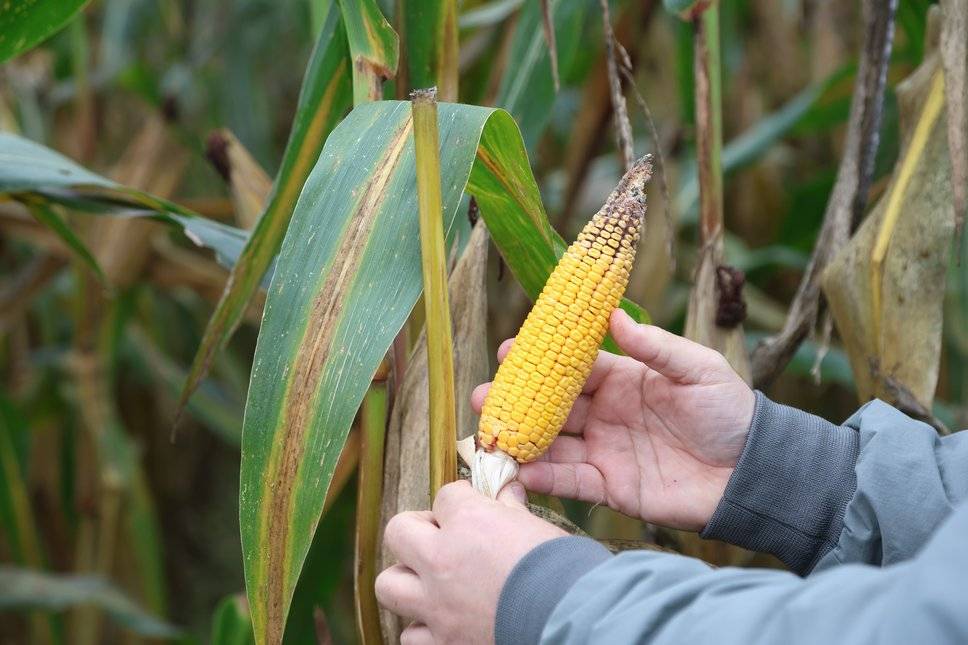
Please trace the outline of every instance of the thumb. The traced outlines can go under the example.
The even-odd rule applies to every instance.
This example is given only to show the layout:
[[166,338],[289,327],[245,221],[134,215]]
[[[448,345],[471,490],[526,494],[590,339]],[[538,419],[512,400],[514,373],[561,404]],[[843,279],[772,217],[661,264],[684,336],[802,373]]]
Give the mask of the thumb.
[[621,349],[629,356],[641,362],[669,379],[681,382],[697,382],[704,373],[708,373],[710,367],[718,364],[723,358],[718,352],[653,325],[636,323],[624,310],[617,308],[612,314],[610,320],[610,332]]
[[518,481],[512,481],[503,487],[499,493],[496,499],[505,504],[511,506],[526,507],[527,499],[526,491],[523,485]]

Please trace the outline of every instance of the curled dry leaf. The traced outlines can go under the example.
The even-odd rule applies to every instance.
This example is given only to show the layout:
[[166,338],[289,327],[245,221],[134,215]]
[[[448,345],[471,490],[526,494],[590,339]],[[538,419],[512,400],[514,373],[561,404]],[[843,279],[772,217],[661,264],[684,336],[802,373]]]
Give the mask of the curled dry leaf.
[[264,210],[272,185],[272,180],[232,132],[226,128],[211,132],[206,143],[206,156],[229,186],[237,224],[244,229],[251,230],[255,225]]

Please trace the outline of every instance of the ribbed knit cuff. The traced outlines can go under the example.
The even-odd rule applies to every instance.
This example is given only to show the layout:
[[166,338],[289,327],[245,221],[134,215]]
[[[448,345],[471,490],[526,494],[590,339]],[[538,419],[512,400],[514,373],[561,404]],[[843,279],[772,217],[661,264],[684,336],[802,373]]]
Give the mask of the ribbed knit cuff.
[[499,599],[495,629],[495,645],[528,645],[538,643],[548,618],[559,602],[579,578],[592,569],[612,557],[611,553],[596,541],[586,537],[566,536],[542,543],[525,555],[512,570],[504,585]]
[[701,536],[707,539],[719,539],[749,549],[773,554],[798,574],[805,575],[837,541],[841,532],[846,506],[856,488],[855,464],[859,445],[859,434],[851,428],[832,424],[821,418],[793,408],[772,402],[762,392],[757,392],[755,409],[745,448],[729,481],[723,497]]

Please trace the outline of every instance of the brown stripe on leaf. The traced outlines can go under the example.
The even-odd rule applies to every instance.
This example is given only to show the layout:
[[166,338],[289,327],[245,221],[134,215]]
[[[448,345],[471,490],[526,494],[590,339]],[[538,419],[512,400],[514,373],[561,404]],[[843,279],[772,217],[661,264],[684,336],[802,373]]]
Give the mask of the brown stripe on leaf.
[[411,130],[409,117],[388,145],[386,154],[364,189],[360,200],[344,233],[324,282],[318,290],[307,320],[306,331],[299,348],[282,405],[285,415],[278,429],[280,435],[271,459],[272,466],[263,508],[266,514],[262,544],[268,551],[267,577],[268,609],[265,642],[273,645],[281,642],[287,609],[286,562],[290,544],[289,535],[294,482],[305,451],[306,436],[311,424],[320,381],[330,354],[332,337],[345,301],[359,267],[367,243],[386,194],[386,187],[397,165]]
[[[494,159],[483,145],[479,145],[476,157],[491,174],[501,185],[509,195],[513,196],[514,200],[521,205],[529,203],[529,198],[527,194],[518,189],[517,185],[506,181],[502,171],[503,165]],[[550,245],[554,246],[555,242],[554,237],[549,232],[553,230],[544,218],[542,213],[536,214],[528,211],[528,216],[535,223],[536,228]]]

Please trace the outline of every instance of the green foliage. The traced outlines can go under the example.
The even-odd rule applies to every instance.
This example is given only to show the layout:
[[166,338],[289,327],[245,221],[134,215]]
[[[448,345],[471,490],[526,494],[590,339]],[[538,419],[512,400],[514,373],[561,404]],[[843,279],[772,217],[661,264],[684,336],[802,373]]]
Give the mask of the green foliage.
[[24,610],[62,611],[67,608],[83,605],[93,605],[101,609],[113,620],[125,628],[143,636],[170,639],[182,636],[182,632],[175,627],[151,615],[140,608],[115,587],[94,576],[73,576],[46,574],[16,567],[0,566],[0,611],[15,609]]
[[351,70],[345,31],[337,6],[331,5],[305,74],[297,108],[285,153],[265,210],[233,266],[231,278],[207,327],[179,401],[179,409],[183,408],[207,372],[217,352],[223,348],[239,323],[252,296],[258,288],[284,237],[300,191],[318,157],[327,136],[349,106]]
[[26,51],[62,28],[86,5],[89,0],[19,0],[15,2],[6,2],[0,6],[0,63]]
[[222,600],[216,608],[213,617],[212,635],[210,641],[211,645],[255,645],[248,608],[244,596],[240,595],[233,595]]
[[[91,594],[100,610],[140,633],[184,635],[159,617],[175,616],[196,638],[234,645],[274,639],[312,643],[324,616],[336,642],[353,641],[352,576],[355,478],[320,518],[341,451],[374,370],[405,323],[416,338],[422,318],[411,313],[421,293],[412,144],[405,102],[367,102],[420,86],[459,84],[461,104],[440,104],[441,168],[448,263],[457,261],[469,234],[468,205],[471,195],[500,255],[488,269],[489,333],[493,344],[514,332],[566,245],[561,236],[598,207],[618,177],[598,0],[550,0],[563,87],[555,93],[539,0],[481,0],[439,3],[404,0],[214,0],[202,3],[103,0],[31,55],[13,58],[0,73],[0,375],[0,556],[30,570],[0,570],[0,597],[15,582],[29,582],[41,595],[13,601],[29,620],[12,626],[30,642],[60,642],[80,594]],[[776,330],[812,250],[839,163],[856,68],[856,28],[835,29],[824,11],[721,2],[726,259],[747,272],[750,343]],[[635,82],[655,117],[677,217],[671,237],[679,265],[670,271],[661,227],[665,200],[654,183],[643,250],[624,307],[643,321],[649,316],[630,300],[647,301],[658,323],[674,329],[681,322],[696,253],[695,89],[692,24],[677,17],[697,3],[677,0],[636,12],[630,0],[611,1],[613,25],[633,57]],[[207,130],[227,125],[275,179],[260,219],[252,232],[231,225],[221,184],[200,153]],[[133,124],[162,107],[178,113],[167,129],[192,157],[170,200],[137,187],[113,182]],[[834,419],[847,416],[856,383],[837,337],[829,350],[809,341],[798,349],[777,390]],[[968,399],[967,279],[963,264],[949,268],[938,414],[957,427]],[[158,223],[132,286],[119,289],[89,279],[108,267],[89,227],[136,217]],[[84,2],[14,2],[0,12],[0,61],[26,50],[65,24]],[[115,554],[101,576],[49,576],[45,570],[91,571],[77,556],[100,524],[103,468],[123,475]],[[899,3],[896,47],[888,77],[890,86],[928,56],[927,0]],[[99,360],[110,413],[95,444],[83,425],[75,358],[85,352]],[[889,86],[871,201],[894,166],[901,146],[896,95]],[[631,114],[636,151],[656,146],[638,114]],[[177,444],[167,441],[180,393],[187,412]],[[87,330],[83,304],[103,297],[104,314]],[[121,257],[131,252],[124,237],[107,249]],[[813,365],[823,353],[821,388],[813,385]],[[242,529],[245,569],[239,563],[238,530]],[[587,512],[573,517],[595,532]],[[446,43],[460,29],[460,51]],[[234,594],[246,583],[250,604]],[[855,17],[853,6],[831,15]],[[242,524],[234,525],[237,494]]]

